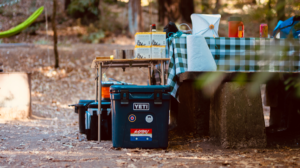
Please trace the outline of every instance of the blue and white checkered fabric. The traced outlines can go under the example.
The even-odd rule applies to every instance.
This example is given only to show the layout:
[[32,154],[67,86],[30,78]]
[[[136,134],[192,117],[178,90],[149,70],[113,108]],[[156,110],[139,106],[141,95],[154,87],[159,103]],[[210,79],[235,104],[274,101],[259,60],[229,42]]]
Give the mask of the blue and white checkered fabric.
[[[253,38],[232,38],[220,37],[216,38],[210,37],[206,37],[205,39],[217,65],[217,71],[224,71],[257,72],[300,72],[300,39],[295,40],[281,39]],[[170,42],[166,48],[166,52],[170,59],[168,79],[167,80],[167,84],[171,86],[171,95],[176,98],[177,96],[177,91],[179,87],[179,80],[178,75],[186,71],[187,69],[187,60],[186,35],[182,35],[184,36],[168,39]]]

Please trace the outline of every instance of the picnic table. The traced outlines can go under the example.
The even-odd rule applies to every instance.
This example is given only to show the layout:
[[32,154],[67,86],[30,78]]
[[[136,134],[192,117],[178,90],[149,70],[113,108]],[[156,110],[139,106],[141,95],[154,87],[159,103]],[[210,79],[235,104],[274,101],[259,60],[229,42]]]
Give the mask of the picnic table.
[[[168,40],[168,45],[167,52],[170,59],[169,74],[167,84],[172,87],[171,95],[179,99],[178,110],[178,128],[187,133],[191,133],[201,136],[208,135],[215,138],[224,148],[245,147],[266,147],[266,137],[261,95],[260,84],[266,83],[272,94],[267,98],[267,102],[275,102],[274,98],[278,91],[284,80],[290,77],[297,79],[300,73],[300,40],[253,38],[232,38],[218,37],[220,38],[206,37],[205,39],[217,65],[217,71],[213,72],[188,72],[186,42],[186,36],[172,38]],[[199,88],[195,88],[195,82],[207,81],[209,76],[219,75],[216,79],[205,87]],[[256,83],[256,87],[248,87],[254,82]],[[263,80],[259,80],[255,76],[259,76]],[[274,85],[274,83],[282,83],[278,85]],[[271,118],[272,116],[272,105],[271,107]]]
[[[98,100],[101,101],[101,97],[102,93],[101,94],[102,76],[102,68],[121,68],[140,67],[144,67],[148,68],[149,82],[150,84],[151,82],[150,75],[154,66],[155,65],[160,64],[160,67],[163,71],[164,73],[165,67],[165,62],[170,60],[168,59],[170,58],[152,59],[101,59],[101,57],[96,57],[96,58],[92,63],[91,68],[97,68],[96,72],[97,74],[95,87],[96,103]],[[100,130],[101,124],[101,103],[98,103],[98,111],[100,112],[98,115],[98,140],[100,143],[101,139],[101,128]],[[165,81],[163,75],[161,73],[162,85],[165,85]]]

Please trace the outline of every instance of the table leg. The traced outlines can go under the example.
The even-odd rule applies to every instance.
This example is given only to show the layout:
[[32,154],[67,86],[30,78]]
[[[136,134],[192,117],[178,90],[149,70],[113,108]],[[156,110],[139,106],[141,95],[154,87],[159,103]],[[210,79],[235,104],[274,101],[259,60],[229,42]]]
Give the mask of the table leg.
[[161,75],[160,73],[161,77],[161,85],[165,85],[164,71],[164,61],[160,61],[160,64],[161,68],[160,67],[161,71]]
[[152,80],[151,75],[151,66],[149,66],[148,69],[149,83],[149,85],[152,85],[151,80]]
[[101,109],[101,99],[102,91],[101,87],[102,83],[102,65],[100,62],[98,69],[99,74],[98,79],[99,84],[98,85],[98,113],[99,111],[98,118],[98,141],[101,142],[101,112],[102,114]]
[[96,72],[95,85],[95,102],[99,101],[98,100],[98,75],[99,77],[98,72],[98,68],[96,68]]

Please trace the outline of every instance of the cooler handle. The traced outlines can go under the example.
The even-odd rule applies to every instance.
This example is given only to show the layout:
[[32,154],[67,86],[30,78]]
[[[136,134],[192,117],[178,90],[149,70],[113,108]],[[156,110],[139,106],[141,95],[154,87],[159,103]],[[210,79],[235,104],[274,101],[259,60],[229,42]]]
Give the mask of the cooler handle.
[[138,94],[130,93],[129,95],[130,99],[153,99],[154,95],[153,93],[149,94]]
[[[148,94],[137,94],[129,93],[130,100],[131,99],[154,99],[154,104],[159,105],[163,104],[162,103],[162,90],[154,90],[154,93]],[[121,98],[122,100],[122,97]]]
[[159,105],[163,104],[162,103],[162,90],[154,90],[154,104]]
[[129,91],[127,90],[122,90],[120,91],[121,95],[121,104],[129,104]]

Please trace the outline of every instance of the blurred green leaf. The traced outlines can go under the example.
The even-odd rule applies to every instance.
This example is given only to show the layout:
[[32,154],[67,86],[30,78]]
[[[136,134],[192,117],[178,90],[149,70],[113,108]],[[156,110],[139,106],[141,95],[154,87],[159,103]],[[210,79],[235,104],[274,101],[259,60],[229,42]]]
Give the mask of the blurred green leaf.
[[195,83],[196,88],[203,89],[201,88],[206,87],[212,85],[217,82],[222,78],[223,74],[222,72],[217,72],[217,71],[215,72],[208,72],[203,74],[199,76]]

